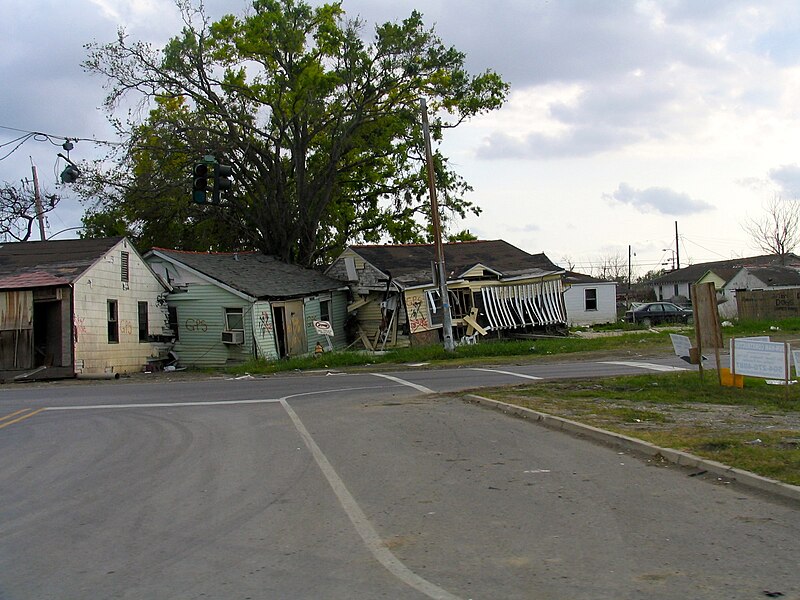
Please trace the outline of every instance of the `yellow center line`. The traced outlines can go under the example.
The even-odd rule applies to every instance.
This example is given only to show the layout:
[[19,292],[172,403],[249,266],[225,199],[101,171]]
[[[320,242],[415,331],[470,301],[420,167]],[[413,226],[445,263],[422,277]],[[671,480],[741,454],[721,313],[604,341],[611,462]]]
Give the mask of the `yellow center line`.
[[26,408],[19,410],[12,413],[8,415],[1,417],[0,418],[0,422],[10,419],[19,414],[30,410],[32,409]]
[[[18,423],[31,417],[45,410],[44,408],[41,408],[10,421],[4,423],[0,423],[0,429],[1,429],[13,424]],[[3,418],[3,420],[10,418],[24,411],[24,410],[15,412]]]

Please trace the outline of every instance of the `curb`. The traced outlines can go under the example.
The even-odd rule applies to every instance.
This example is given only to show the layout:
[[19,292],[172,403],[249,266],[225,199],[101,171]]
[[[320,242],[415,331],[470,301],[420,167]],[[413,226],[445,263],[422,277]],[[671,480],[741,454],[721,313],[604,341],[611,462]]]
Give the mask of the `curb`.
[[577,435],[649,456],[659,455],[669,462],[677,465],[702,469],[712,474],[723,477],[744,486],[788,500],[800,503],[800,486],[791,485],[685,452],[657,446],[648,442],[581,423],[473,394],[465,396],[478,404],[536,422],[548,428]]

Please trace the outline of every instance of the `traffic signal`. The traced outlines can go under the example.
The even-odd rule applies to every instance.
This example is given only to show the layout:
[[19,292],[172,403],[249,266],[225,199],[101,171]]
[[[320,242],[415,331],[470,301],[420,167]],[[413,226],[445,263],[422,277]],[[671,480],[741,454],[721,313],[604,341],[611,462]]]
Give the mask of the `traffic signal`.
[[215,162],[214,167],[214,175],[212,199],[212,204],[219,204],[221,193],[230,190],[232,186],[232,182],[231,178],[232,172],[232,167],[229,165],[225,165]]
[[78,168],[71,164],[70,163],[63,171],[60,175],[61,182],[65,184],[73,183],[77,180],[80,175],[80,172]]
[[193,180],[192,197],[194,203],[203,204],[207,203],[208,183],[209,171],[212,164],[207,157],[202,161],[195,164],[193,168]]

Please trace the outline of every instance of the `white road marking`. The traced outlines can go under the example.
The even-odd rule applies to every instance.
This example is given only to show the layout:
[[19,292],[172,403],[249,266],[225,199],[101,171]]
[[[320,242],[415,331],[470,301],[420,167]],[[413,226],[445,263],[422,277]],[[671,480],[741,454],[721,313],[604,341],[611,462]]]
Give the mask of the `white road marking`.
[[[377,561],[400,580],[430,598],[440,600],[460,600],[460,598],[419,576],[402,563],[386,546],[363,511],[360,507],[301,421],[285,399],[280,401],[336,495],[341,505],[368,549]],[[407,384],[413,387],[423,387],[412,384]],[[396,378],[385,376],[390,379]]]
[[393,376],[379,373],[370,373],[377,377],[381,377],[412,388],[416,389],[421,392],[427,394],[433,394],[437,393],[433,390],[424,386],[407,381]]
[[543,378],[534,376],[512,372],[494,369],[482,368],[470,368],[470,370],[477,371],[481,371],[493,373],[497,373],[516,377],[521,378],[533,380],[540,380]]
[[598,364],[603,364],[627,366],[662,372],[687,371],[686,368],[655,364],[651,363],[632,361],[603,361]]
[[206,401],[184,402],[162,403],[119,404],[78,405],[72,406],[48,407],[43,410],[47,411],[83,410],[102,409],[114,409],[147,408],[180,407],[199,406],[215,406],[230,405],[278,403],[281,399],[252,399],[250,400],[220,401]]

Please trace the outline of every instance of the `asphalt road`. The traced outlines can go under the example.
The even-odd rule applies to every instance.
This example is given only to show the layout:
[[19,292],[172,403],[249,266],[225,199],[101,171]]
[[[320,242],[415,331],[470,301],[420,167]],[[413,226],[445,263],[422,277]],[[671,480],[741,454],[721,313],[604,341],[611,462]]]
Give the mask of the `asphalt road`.
[[8,386],[0,389],[0,599],[143,598],[360,599],[765,598],[767,592],[800,599],[800,509],[729,485],[692,478],[686,471],[649,462],[437,393],[580,373],[634,372],[681,365],[667,359],[626,365],[605,363],[513,365],[486,370],[455,369],[273,377],[263,379],[121,382],[74,385]]

